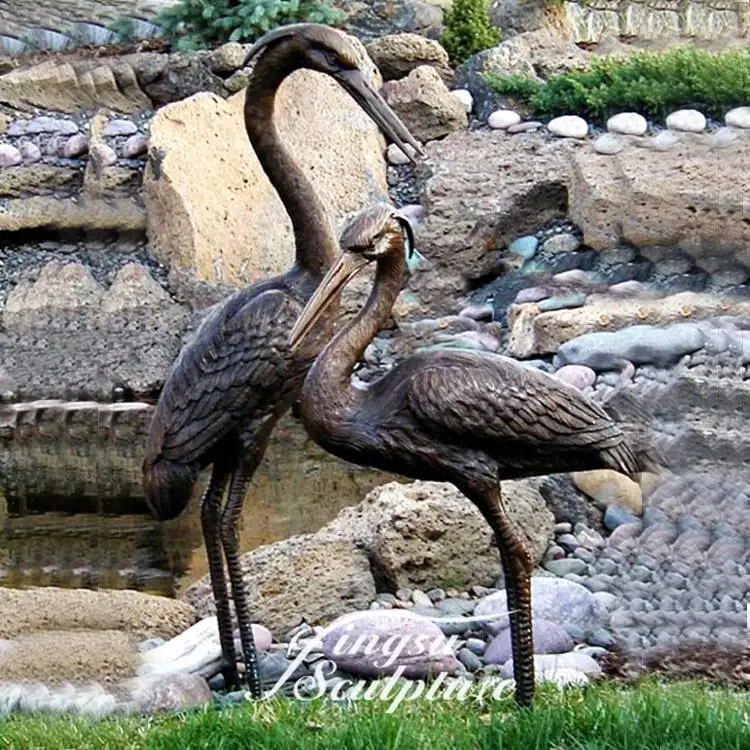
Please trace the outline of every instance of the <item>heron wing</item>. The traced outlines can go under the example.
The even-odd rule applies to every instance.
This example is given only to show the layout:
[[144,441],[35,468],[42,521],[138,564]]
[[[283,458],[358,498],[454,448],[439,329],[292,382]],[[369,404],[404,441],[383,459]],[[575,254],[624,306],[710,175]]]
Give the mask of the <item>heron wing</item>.
[[231,299],[206,319],[192,342],[183,349],[168,378],[161,395],[153,428],[161,438],[158,452],[166,459],[185,463],[195,461],[238,425],[239,420],[254,417],[261,418],[272,413],[283,390],[290,360],[287,344],[288,335],[302,308],[301,304],[287,293],[270,289],[244,302]]
[[452,434],[457,440],[501,445],[512,443],[516,449],[526,444],[533,446],[606,449],[622,441],[621,431],[603,409],[570,386],[503,357],[466,353],[444,357],[438,354],[417,371],[411,379],[408,396],[410,409],[420,421],[443,434]]

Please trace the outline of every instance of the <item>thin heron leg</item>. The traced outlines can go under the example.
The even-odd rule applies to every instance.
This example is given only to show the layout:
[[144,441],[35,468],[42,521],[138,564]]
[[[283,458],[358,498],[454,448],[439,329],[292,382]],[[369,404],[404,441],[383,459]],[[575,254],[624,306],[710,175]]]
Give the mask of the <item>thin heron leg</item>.
[[269,419],[261,429],[253,435],[251,448],[235,473],[230,484],[228,499],[222,516],[221,529],[221,537],[227,564],[246,669],[246,678],[252,697],[259,700],[262,696],[262,689],[257,655],[251,621],[247,593],[244,585],[239,558],[239,537],[237,528],[244,502],[246,488],[263,457],[273,428],[277,420]]
[[244,584],[239,557],[239,541],[237,527],[243,504],[246,487],[251,476],[242,465],[235,473],[230,484],[229,495],[222,517],[221,528],[221,537],[228,568],[246,671],[246,678],[251,695],[255,699],[262,698],[262,692],[257,654],[249,611],[248,597]]
[[529,706],[533,699],[535,688],[530,574],[532,566],[530,557],[524,543],[508,517],[503,504],[500,487],[498,486],[485,494],[484,492],[480,509],[493,530],[500,553],[503,566],[510,623],[514,676],[516,685],[515,698],[519,706]]
[[208,485],[201,502],[201,519],[203,536],[207,554],[212,591],[216,607],[219,636],[224,663],[222,671],[225,681],[225,686],[229,691],[237,682],[236,657],[234,646],[232,623],[228,591],[223,562],[223,556],[220,535],[221,504],[228,477],[227,472],[213,465]]

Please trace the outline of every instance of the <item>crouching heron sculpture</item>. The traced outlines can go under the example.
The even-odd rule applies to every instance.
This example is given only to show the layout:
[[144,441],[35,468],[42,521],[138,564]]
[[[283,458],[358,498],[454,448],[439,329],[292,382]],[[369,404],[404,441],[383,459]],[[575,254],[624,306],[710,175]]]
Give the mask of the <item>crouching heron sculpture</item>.
[[[280,196],[292,221],[296,246],[295,264],[287,273],[249,286],[233,294],[204,320],[193,341],[183,349],[164,384],[150,430],[143,464],[145,496],[152,513],[162,520],[174,518],[186,507],[201,469],[212,464],[210,480],[202,501],[202,527],[217,615],[227,688],[238,683],[229,596],[222,559],[225,555],[249,686],[254,698],[261,695],[259,670],[238,554],[237,522],[240,516],[246,487],[262,458],[273,426],[299,396],[305,373],[330,336],[336,304],[293,354],[287,343],[291,328],[339,250],[326,213],[310,182],[285,149],[273,121],[275,93],[283,80],[296,69],[306,68],[330,75],[354,98],[389,138],[405,150],[408,143],[420,154],[420,146],[363,75],[357,50],[344,35],[324,25],[300,24],[279,28],[262,37],[250,50],[247,61],[260,54],[246,93],[244,118],[247,134],[269,179]],[[225,506],[222,498],[229,487]]]
[[291,347],[302,347],[319,319],[347,283],[370,262],[378,264],[374,286],[361,312],[334,336],[310,369],[301,392],[301,416],[310,436],[325,450],[345,460],[418,479],[451,482],[477,506],[495,533],[504,572],[511,629],[517,704],[530,705],[534,692],[530,575],[532,562],[521,538],[509,519],[501,492],[501,481],[557,472],[609,468],[631,475],[640,470],[640,459],[628,445],[620,428],[600,406],[558,379],[501,355],[461,350],[433,350],[412,355],[366,389],[351,386],[353,368],[388,317],[402,285],[406,254],[414,245],[410,223],[389,205],[381,204],[362,212],[343,232],[340,241],[343,252],[306,306],[290,337]]

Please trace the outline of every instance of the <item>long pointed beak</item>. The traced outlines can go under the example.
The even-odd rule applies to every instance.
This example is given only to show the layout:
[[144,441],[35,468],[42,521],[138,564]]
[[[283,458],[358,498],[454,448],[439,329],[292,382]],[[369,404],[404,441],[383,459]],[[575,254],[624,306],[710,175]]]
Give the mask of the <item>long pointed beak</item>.
[[367,259],[358,254],[345,251],[333,265],[308,302],[298,319],[288,339],[288,343],[292,351],[296,350],[302,341],[328,307],[336,298],[346,284],[358,274],[368,263]]
[[[423,156],[424,152],[418,141],[412,135],[407,128],[378,92],[372,88],[358,69],[348,69],[337,72],[334,77],[369,115],[378,126],[410,159],[413,163],[417,162],[415,155]],[[407,145],[413,148],[408,150]]]

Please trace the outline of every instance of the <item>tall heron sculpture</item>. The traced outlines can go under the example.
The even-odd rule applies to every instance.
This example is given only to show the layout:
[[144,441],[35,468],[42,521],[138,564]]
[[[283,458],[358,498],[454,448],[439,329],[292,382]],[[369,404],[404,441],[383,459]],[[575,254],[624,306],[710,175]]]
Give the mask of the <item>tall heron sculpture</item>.
[[343,251],[298,319],[290,338],[291,347],[301,347],[346,283],[371,262],[378,264],[374,286],[361,312],[332,338],[309,371],[301,395],[301,417],[311,437],[327,451],[347,461],[418,479],[451,482],[477,506],[494,532],[503,567],[510,620],[517,703],[530,705],[534,692],[530,575],[532,563],[524,544],[509,518],[501,493],[501,480],[570,471],[609,468],[631,475],[640,470],[640,459],[629,447],[620,428],[601,407],[561,380],[501,355],[455,349],[425,351],[409,357],[367,388],[353,387],[350,379],[355,365],[389,315],[403,282],[406,252],[414,246],[409,221],[385,203],[366,210],[347,226],[339,240]]
[[221,555],[225,555],[249,687],[254,698],[261,695],[259,668],[239,560],[237,528],[246,488],[265,452],[270,434],[281,415],[297,400],[307,370],[331,335],[336,306],[294,354],[287,343],[291,328],[339,251],[325,210],[304,173],[284,147],[273,119],[275,94],[282,81],[296,69],[307,68],[332,76],[359,104],[389,138],[406,150],[408,144],[421,154],[420,146],[364,76],[357,50],[342,33],[318,24],[299,24],[279,28],[265,35],[251,49],[245,63],[260,54],[245,96],[244,117],[247,134],[265,172],[281,198],[292,221],[296,246],[295,263],[287,273],[252,285],[233,294],[205,319],[192,342],[182,350],[165,382],[150,428],[143,465],[145,498],[153,514],[164,521],[176,517],[186,507],[201,469],[212,464],[211,476],[202,501],[201,518],[224,663],[223,672],[227,688],[238,683],[229,594]]

